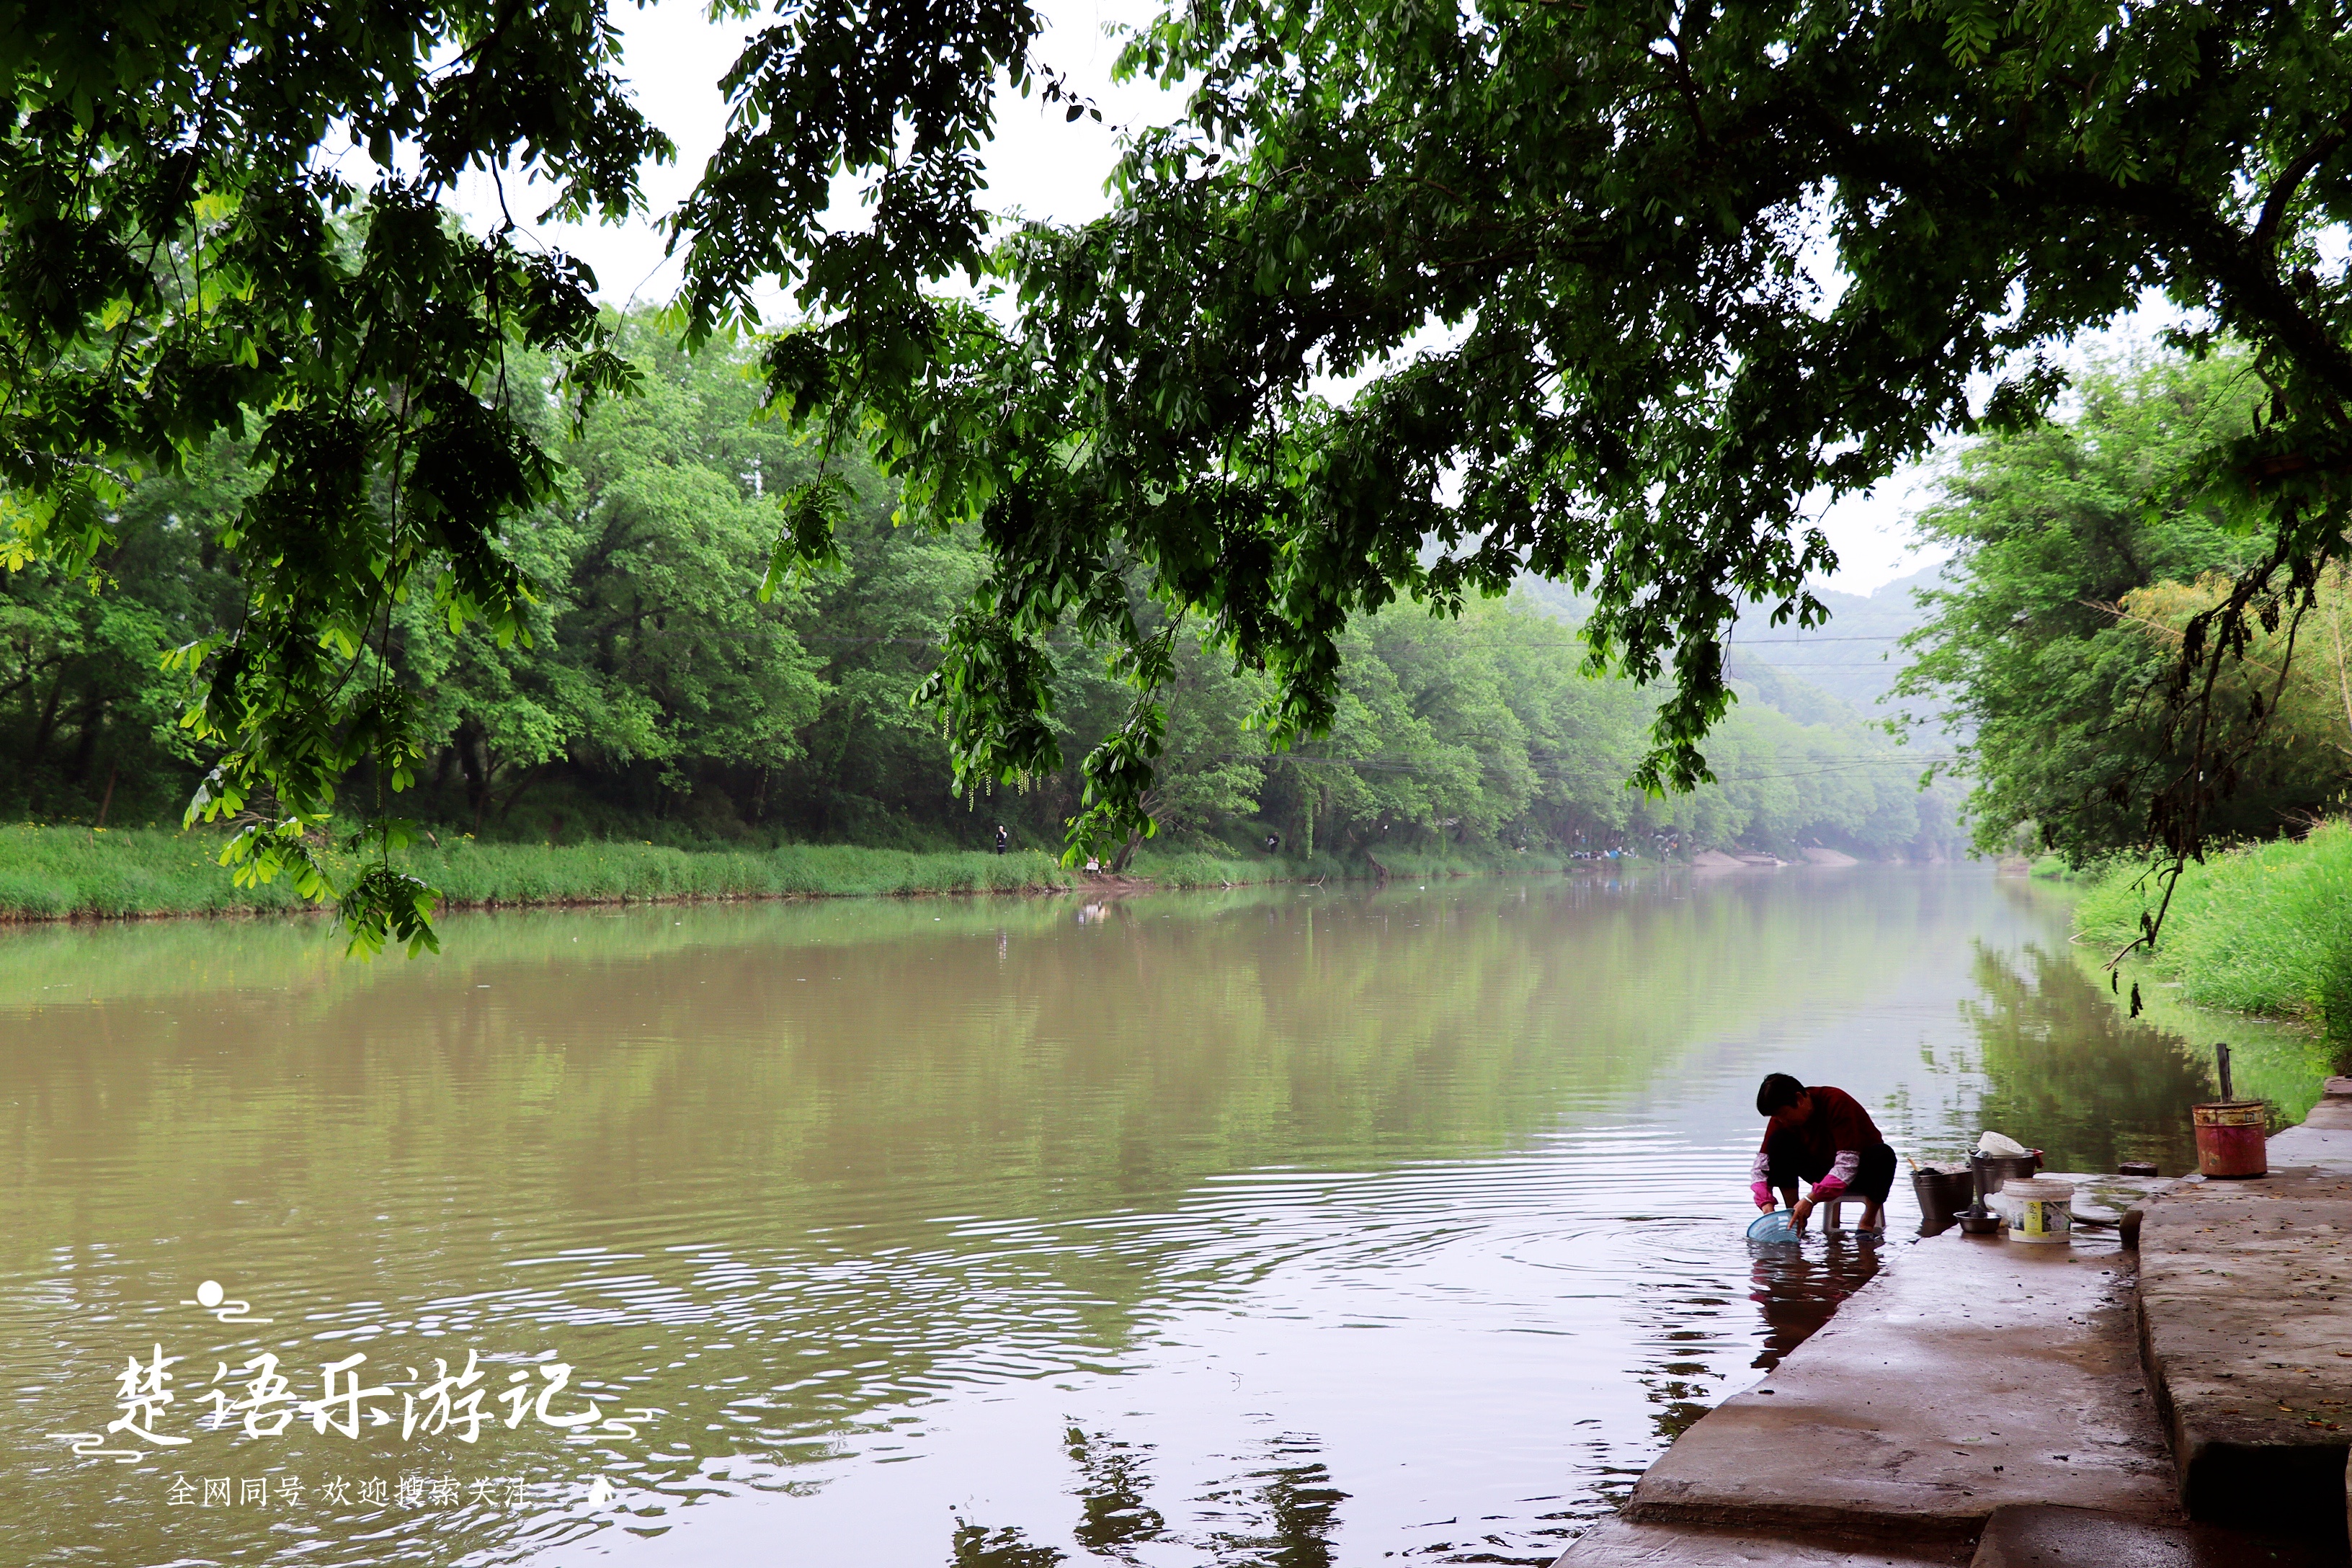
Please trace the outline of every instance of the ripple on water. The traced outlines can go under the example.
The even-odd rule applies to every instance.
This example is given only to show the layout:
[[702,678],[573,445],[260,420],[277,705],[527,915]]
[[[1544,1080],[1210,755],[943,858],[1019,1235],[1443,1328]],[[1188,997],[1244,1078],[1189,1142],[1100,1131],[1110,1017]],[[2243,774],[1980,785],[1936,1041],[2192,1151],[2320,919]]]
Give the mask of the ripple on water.
[[[1849,1247],[1757,1256],[1742,1238],[1755,1078],[1786,1065],[1860,1093],[1926,1156],[1978,1119],[2021,1038],[2045,1051],[2077,1024],[2042,925],[1987,881],[1864,874],[1642,892],[1547,881],[1170,902],[1079,928],[1050,903],[824,909],[734,910],[472,925],[464,966],[385,966],[324,983],[268,928],[219,931],[246,979],[147,987],[131,1012],[98,997],[0,1020],[0,1063],[25,1104],[0,1179],[26,1262],[0,1261],[0,1353],[16,1415],[0,1449],[27,1503],[16,1528],[89,1559],[393,1563],[770,1563],[782,1539],[812,1568],[1117,1560],[1159,1568],[1318,1561],[1546,1562],[1690,1421],[1800,1341],[1876,1262]],[[498,1375],[562,1358],[579,1396],[660,1411],[640,1441],[499,1430],[482,1447],[225,1447],[219,1474],[381,1468],[529,1469],[541,1487],[525,1508],[170,1513],[153,1475],[72,1460],[37,1435],[102,1422],[128,1342],[164,1331],[202,1376],[264,1339],[163,1306],[215,1274],[264,1297],[289,1366],[360,1348],[386,1366],[480,1348]],[[2147,1107],[2099,1105],[2105,1124],[2154,1126],[2173,1115],[2161,1039],[2101,1036],[2084,1082],[2140,1086]],[[598,1475],[625,1512],[587,1508]]]

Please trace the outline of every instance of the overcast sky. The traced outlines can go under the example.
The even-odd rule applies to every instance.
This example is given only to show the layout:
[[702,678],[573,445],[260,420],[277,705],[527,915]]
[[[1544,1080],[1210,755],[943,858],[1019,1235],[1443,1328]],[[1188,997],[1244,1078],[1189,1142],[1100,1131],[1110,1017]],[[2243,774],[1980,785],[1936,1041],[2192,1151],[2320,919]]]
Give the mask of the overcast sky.
[[[987,155],[992,207],[1059,222],[1085,221],[1108,209],[1102,184],[1117,154],[1117,127],[1173,118],[1178,103],[1148,86],[1120,87],[1109,79],[1118,45],[1104,36],[1105,24],[1146,21],[1159,6],[1125,0],[1045,0],[1051,24],[1036,57],[1102,107],[1105,121],[1065,122],[1062,108],[1015,98],[1001,100],[999,132]],[[699,5],[672,0],[641,10],[615,6],[628,40],[625,69],[641,108],[681,149],[676,164],[646,171],[645,189],[656,214],[668,213],[690,189],[723,134],[726,107],[716,84],[733,61],[750,27],[706,22]],[[1924,479],[1900,474],[1870,497],[1848,499],[1821,518],[1842,564],[1830,586],[1862,594],[1937,559],[1913,548],[1906,520],[1925,497]],[[603,296],[613,302],[668,300],[677,286],[677,261],[664,257],[664,238],[650,220],[621,227],[547,225],[532,231],[541,241],[582,258],[594,269]],[[474,216],[486,220],[499,210],[487,176],[470,175],[460,199]],[[781,294],[762,300],[762,313],[775,320],[784,314]],[[524,201],[510,204],[519,221],[528,219]]]

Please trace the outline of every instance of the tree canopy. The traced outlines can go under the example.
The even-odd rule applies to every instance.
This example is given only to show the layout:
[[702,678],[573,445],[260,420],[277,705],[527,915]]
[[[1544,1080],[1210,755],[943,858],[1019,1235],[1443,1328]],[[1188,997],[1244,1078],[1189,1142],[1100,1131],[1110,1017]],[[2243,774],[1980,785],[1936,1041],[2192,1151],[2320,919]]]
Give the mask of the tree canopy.
[[[535,587],[510,643],[479,622],[456,630],[424,595],[397,604],[353,679],[415,692],[417,764],[403,809],[419,832],[561,844],[615,838],[699,847],[832,840],[912,848],[980,847],[1001,821],[1026,846],[1056,840],[1084,792],[1076,762],[981,799],[958,798],[940,728],[909,701],[986,562],[975,528],[937,531],[893,527],[894,489],[857,453],[835,459],[845,495],[835,572],[759,601],[747,573],[774,528],[769,492],[804,482],[819,461],[815,444],[748,417],[760,395],[748,353],[683,354],[647,314],[616,323],[614,344],[639,378],[635,395],[603,404],[550,449],[560,464],[553,494],[507,525],[506,546]],[[1345,632],[1335,721],[1323,736],[1277,753],[1246,726],[1269,683],[1183,642],[1162,693],[1169,722],[1146,805],[1171,848],[1236,857],[1278,834],[1298,865],[1366,864],[1412,855],[1486,859],[1516,849],[1558,858],[1664,836],[1793,853],[1809,841],[1873,856],[1938,856],[1950,848],[1950,803],[1916,796],[1906,754],[1844,705],[1786,680],[1733,716],[1713,741],[1720,778],[1687,795],[1649,800],[1623,787],[1658,692],[1580,674],[1572,625],[1522,594],[1441,622],[1401,605],[1360,619]],[[215,543],[259,479],[250,444],[227,440],[132,487],[122,503],[102,591],[46,564],[0,577],[0,815],[123,825],[174,814],[213,763],[213,748],[176,725],[175,679],[156,667],[166,649],[228,632],[240,615],[236,561]],[[1075,757],[1123,719],[1127,689],[1089,660],[1066,659],[1055,685],[1054,723]],[[1111,853],[1120,866],[1143,842],[1134,829]]]
[[[907,8],[813,0],[781,7],[726,79],[732,130],[675,222],[689,339],[745,324],[762,279],[787,279],[799,311],[767,351],[774,404],[824,431],[828,455],[871,443],[920,527],[977,526],[986,564],[929,683],[965,781],[1021,779],[1059,766],[1057,628],[1104,649],[1130,706],[1086,758],[1079,842],[1122,837],[1149,800],[1183,637],[1269,683],[1257,721],[1284,742],[1338,723],[1349,623],[1409,595],[1448,613],[1530,571],[1591,592],[1592,658],[1672,686],[1636,777],[1660,786],[1705,779],[1704,738],[1729,705],[1722,634],[1744,603],[1805,626],[1822,617],[1806,583],[1835,563],[1809,509],[1867,487],[1945,433],[2030,425],[2063,384],[2035,353],[2159,290],[2247,346],[2267,397],[2183,470],[2229,500],[2227,527],[2262,542],[2225,594],[2185,627],[2175,702],[2211,689],[2188,676],[2297,607],[2342,543],[2352,286],[2320,241],[2352,206],[2352,25],[2336,5],[1815,0],[1633,8],[1500,0],[1442,6],[1198,0],[1133,36],[1119,68],[1181,88],[1181,117],[1130,135],[1103,221],[992,232],[979,205],[999,79],[1087,111],[1033,54],[1039,17],[1017,0]],[[299,7],[147,0],[126,8],[28,7],[2,25],[0,439],[17,552],[87,569],[113,537],[125,477],[251,428],[262,478],[220,539],[241,564],[245,621],[184,658],[201,678],[189,722],[231,747],[198,808],[215,811],[267,786],[286,815],[246,844],[253,868],[306,873],[300,841],[357,760],[392,788],[414,775],[416,694],[352,678],[402,601],[523,634],[530,587],[503,526],[550,491],[547,426],[630,379],[602,339],[582,268],[457,226],[434,204],[467,164],[541,176],[569,216],[635,210],[638,164],[668,150],[617,84],[617,39],[601,0]],[[766,585],[831,562],[845,497],[833,462],[783,499]],[[341,897],[359,928],[415,934],[419,896],[389,866]],[[2211,787],[2193,766],[2151,793],[2151,822],[2176,845],[2196,843]],[[830,226],[837,175],[866,184],[870,222]],[[505,373],[514,346],[548,352],[552,384],[519,385]],[[381,171],[364,186],[328,159],[347,138]],[[960,275],[994,297],[940,297]]]
[[[1933,618],[1906,640],[1916,653],[1898,688],[1906,698],[1948,700],[1947,724],[1959,740],[1958,768],[1976,781],[1969,804],[1980,847],[2001,847],[2018,825],[2032,824],[2044,845],[2079,867],[2139,843],[2155,795],[2193,761],[2200,748],[2166,704],[2185,630],[2260,556],[2264,542],[2232,530],[2223,502],[2179,481],[2222,430],[2242,428],[2264,389],[2242,353],[2191,363],[2167,356],[2090,373],[2072,416],[1980,445],[1958,457],[1920,522],[1927,536],[1952,546],[1951,584],[1925,595]],[[2205,752],[2227,758],[2231,775],[2206,816],[2212,833],[2263,837],[2290,829],[2333,801],[2347,776],[2347,711],[2333,656],[2342,636],[2340,568],[2315,584],[2317,615],[2303,624],[2323,657],[2288,663],[2285,627],[2253,631],[2244,654],[2217,679]]]

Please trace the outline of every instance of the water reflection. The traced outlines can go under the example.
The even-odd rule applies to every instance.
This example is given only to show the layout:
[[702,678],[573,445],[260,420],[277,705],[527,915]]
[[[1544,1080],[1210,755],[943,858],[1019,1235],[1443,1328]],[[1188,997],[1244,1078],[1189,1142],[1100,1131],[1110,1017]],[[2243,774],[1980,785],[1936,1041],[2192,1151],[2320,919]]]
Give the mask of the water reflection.
[[1970,1025],[1985,1084],[1978,1110],[1984,1128],[2031,1130],[2015,1135],[2042,1150],[2053,1170],[2112,1173],[2122,1160],[2154,1161],[2166,1174],[2195,1169],[2194,1133],[2183,1109],[2210,1095],[2202,1069],[2167,1036],[2101,996],[2067,950],[2036,942],[2010,950],[1978,941],[1970,944],[1976,994],[1961,1001],[1960,1015]]
[[1882,1245],[1832,1237],[1813,1243],[1755,1247],[1749,1298],[1758,1306],[1765,1326],[1763,1340],[1750,1365],[1767,1372],[1829,1321],[1838,1305],[1871,1279],[1882,1266]]
[[[1124,1563],[1138,1562],[1134,1549],[1150,1542],[1190,1549],[1186,1559],[1225,1568],[1331,1568],[1339,1507],[1349,1495],[1335,1486],[1316,1437],[1288,1433],[1269,1440],[1248,1469],[1192,1499],[1198,1529],[1191,1534],[1171,1532],[1163,1517],[1144,1497],[1150,1483],[1143,1463],[1152,1447],[1072,1426],[1067,1433],[1066,1452],[1079,1472],[1081,1513],[1072,1536],[1089,1553]],[[1065,1552],[1030,1541],[1017,1527],[991,1529],[958,1519],[951,1544],[950,1568],[1048,1568],[1066,1560]]]
[[1094,1553],[1133,1562],[1129,1547],[1160,1537],[1166,1531],[1165,1520],[1143,1499],[1148,1481],[1142,1462],[1151,1445],[1132,1445],[1099,1433],[1091,1436],[1075,1425],[1068,1429],[1066,1449],[1081,1475],[1082,1516],[1074,1531],[1077,1542]]
[[1066,1561],[1066,1554],[1055,1548],[1030,1542],[1017,1527],[1003,1527],[993,1531],[959,1520],[953,1537],[950,1568],[1052,1568]]
[[1338,1507],[1349,1495],[1332,1485],[1330,1473],[1319,1456],[1317,1438],[1286,1434],[1267,1445],[1266,1465],[1202,1498],[1210,1559],[1223,1568],[1327,1568],[1333,1562],[1332,1537]]
[[[781,1536],[796,1568],[1118,1561],[1155,1568],[1431,1561],[1545,1563],[1698,1414],[1784,1352],[1878,1262],[1819,1243],[1760,1273],[1743,1238],[1756,1080],[1778,1068],[1854,1091],[1900,1148],[1929,1159],[1993,1123],[2079,1163],[2147,1149],[2202,1090],[2178,1041],[2108,1008],[2065,961],[2063,916],[1971,873],[1864,870],[1684,882],[1556,879],[1105,900],[940,900],[503,917],[452,921],[447,960],[345,966],[310,929],[260,925],[0,933],[0,1470],[12,1499],[0,1558],[381,1564],[772,1562]],[[125,1354],[161,1340],[202,1374],[270,1349],[305,1377],[352,1349],[392,1370],[480,1350],[490,1380],[560,1358],[579,1397],[662,1413],[635,1437],[501,1426],[480,1441],[218,1434],[187,1461],[190,1479],[303,1480],[299,1507],[175,1510],[158,1468],[91,1463],[46,1436],[103,1426]],[[173,1305],[213,1277],[275,1323],[243,1329]],[[459,1505],[368,1501],[359,1481],[455,1477]],[[476,1504],[465,1489],[489,1475],[528,1479],[518,1506]],[[350,1501],[313,1500],[339,1475]]]

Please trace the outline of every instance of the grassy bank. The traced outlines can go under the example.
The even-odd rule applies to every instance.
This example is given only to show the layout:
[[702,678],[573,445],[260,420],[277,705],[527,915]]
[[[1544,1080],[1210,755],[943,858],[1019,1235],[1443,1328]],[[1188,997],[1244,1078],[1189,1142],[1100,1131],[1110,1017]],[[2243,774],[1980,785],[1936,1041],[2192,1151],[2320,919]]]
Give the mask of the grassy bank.
[[[2306,1021],[2322,1030],[2338,1048],[2352,1045],[2352,823],[2325,824],[2302,841],[2281,841],[2234,850],[2187,868],[2174,894],[2157,952],[2130,964],[2135,980],[2158,979],[2177,987],[2182,999],[2201,1006]],[[2137,867],[2110,872],[2084,890],[2076,915],[2085,937],[2118,950],[2137,932],[2140,913],[2157,901],[2155,885],[2139,886]]]
[[[1076,887],[1085,880],[1043,852],[912,851],[850,846],[794,845],[773,848],[692,850],[619,841],[562,846],[480,843],[460,839],[417,847],[404,858],[407,868],[441,890],[450,907],[476,908],[688,900],[1051,891]],[[220,836],[147,828],[101,832],[79,827],[0,827],[0,919],[17,920],[289,912],[302,907],[285,882],[240,889],[216,863]],[[1366,872],[1321,856],[1309,859],[1153,848],[1138,857],[1129,875],[1166,888],[1202,888],[1284,880],[1338,880]],[[1393,877],[1423,879],[1503,869],[1463,858],[1396,856],[1388,864]],[[1552,869],[1549,860],[1525,868]]]
[[[1309,858],[1239,855],[1213,848],[1170,850],[1148,848],[1138,854],[1128,874],[1167,888],[1206,888],[1270,881],[1329,881],[1378,879],[1379,869],[1364,859],[1343,861],[1321,853]],[[1379,860],[1392,880],[1424,880],[1449,877],[1556,871],[1564,868],[1557,857],[1534,855],[1410,854],[1392,851]]]
[[[1034,891],[1070,887],[1077,879],[1042,853],[916,852],[844,846],[794,846],[751,851],[691,851],[642,844],[602,843],[554,847],[460,841],[419,847],[404,858],[406,868],[438,889],[452,907],[479,907],[708,899]],[[237,889],[215,861],[220,837],[149,829],[99,833],[82,827],[0,828],[0,917],[15,920],[291,911],[300,903],[284,883]]]

